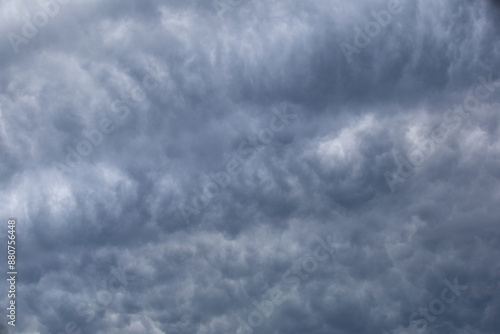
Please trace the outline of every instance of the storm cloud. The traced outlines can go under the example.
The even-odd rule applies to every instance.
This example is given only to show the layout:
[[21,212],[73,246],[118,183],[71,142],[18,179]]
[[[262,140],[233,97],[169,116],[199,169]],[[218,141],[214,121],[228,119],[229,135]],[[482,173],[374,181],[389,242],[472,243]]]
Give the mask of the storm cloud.
[[0,246],[7,250],[7,219],[17,219],[17,326],[7,326],[7,282],[0,283],[3,312],[0,333],[156,333],[229,333],[392,334],[415,333],[494,334],[500,327],[500,228],[500,114],[500,47],[499,2],[482,0],[399,1],[395,0],[202,0],[56,0],[22,1],[7,0],[0,2],[0,197],[4,224]]

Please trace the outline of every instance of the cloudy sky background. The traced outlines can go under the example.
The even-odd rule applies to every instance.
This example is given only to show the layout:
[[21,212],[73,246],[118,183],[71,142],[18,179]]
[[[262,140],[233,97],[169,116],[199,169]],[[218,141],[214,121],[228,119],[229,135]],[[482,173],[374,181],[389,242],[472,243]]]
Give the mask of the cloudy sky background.
[[[273,290],[284,287],[283,276],[326,239],[336,251],[293,289],[254,332],[328,334],[407,333],[410,315],[440,296],[447,280],[468,286],[434,321],[428,321],[426,333],[490,334],[500,329],[499,201],[500,155],[499,103],[500,5],[492,0],[403,1],[401,12],[348,61],[339,45],[354,44],[355,30],[373,19],[370,12],[388,9],[389,0],[222,1],[225,12],[219,12],[212,1],[98,0],[70,0],[16,52],[8,38],[10,32],[22,36],[23,19],[41,11],[36,1],[0,1],[0,201],[4,232],[10,216],[18,219],[18,312],[16,328],[0,328],[1,333],[56,333],[76,331],[107,334],[148,333],[246,333],[241,324]],[[276,113],[287,114],[291,121],[265,145],[259,145],[225,189],[198,210],[193,206],[212,174],[225,170],[243,142],[248,143],[268,127]],[[398,169],[397,157],[407,157],[445,123],[446,135],[418,168],[391,189],[385,177]],[[61,170],[69,152],[85,139],[81,131],[96,128],[104,118],[113,122],[114,129],[78,165]],[[449,109],[461,103],[482,78],[492,80],[491,91],[466,117],[452,118]],[[135,104],[130,97],[148,74],[159,81]],[[121,121],[112,103],[118,99],[131,113]],[[0,284],[1,305],[8,303],[6,281]],[[6,234],[1,233],[0,247],[6,249]]]

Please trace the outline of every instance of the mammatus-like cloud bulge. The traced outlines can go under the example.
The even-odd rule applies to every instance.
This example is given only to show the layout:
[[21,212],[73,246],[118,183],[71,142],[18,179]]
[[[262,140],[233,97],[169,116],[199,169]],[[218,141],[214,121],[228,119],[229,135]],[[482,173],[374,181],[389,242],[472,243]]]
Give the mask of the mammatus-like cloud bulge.
[[[493,334],[500,328],[499,249],[500,99],[498,1],[408,1],[386,0],[349,2],[332,0],[293,1],[229,0],[189,1],[73,1],[53,0],[25,3],[11,0],[0,3],[0,179],[3,220],[17,218],[17,264],[16,327],[8,326],[4,313],[0,333],[107,333],[251,333],[372,334],[428,333]],[[1,305],[9,303],[6,293],[1,295]],[[7,250],[6,237],[1,238],[0,247]],[[0,291],[9,291],[5,280]]]

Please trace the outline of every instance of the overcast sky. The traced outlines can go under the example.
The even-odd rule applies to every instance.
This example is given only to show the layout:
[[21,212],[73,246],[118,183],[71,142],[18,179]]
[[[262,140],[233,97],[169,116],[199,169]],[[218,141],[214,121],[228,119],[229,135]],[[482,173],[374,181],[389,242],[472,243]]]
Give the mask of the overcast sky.
[[308,334],[403,334],[408,333],[497,334],[500,327],[500,187],[500,5],[498,1],[480,0],[355,0],[59,0],[1,0],[0,7],[0,163],[1,249],[7,250],[7,218],[17,218],[18,285],[16,327],[6,325],[7,281],[0,283],[1,318],[0,333],[47,334],[227,333]]

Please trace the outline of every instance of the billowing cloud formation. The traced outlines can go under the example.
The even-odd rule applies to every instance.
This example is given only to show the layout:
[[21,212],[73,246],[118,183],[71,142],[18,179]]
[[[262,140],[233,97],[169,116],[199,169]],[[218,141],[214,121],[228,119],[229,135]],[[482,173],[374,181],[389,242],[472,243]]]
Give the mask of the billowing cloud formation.
[[[499,257],[500,99],[498,2],[482,0],[405,1],[273,0],[156,1],[43,0],[39,3],[8,0],[0,3],[0,150],[3,158],[0,167],[2,219],[17,218],[18,283],[16,328],[8,326],[13,333],[309,333],[314,334],[497,333],[500,323]],[[8,301],[6,293],[1,298],[4,307]]]

